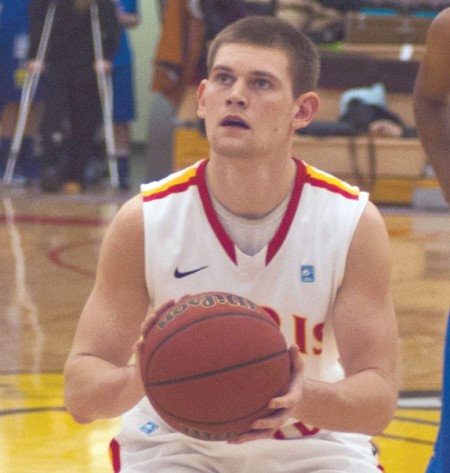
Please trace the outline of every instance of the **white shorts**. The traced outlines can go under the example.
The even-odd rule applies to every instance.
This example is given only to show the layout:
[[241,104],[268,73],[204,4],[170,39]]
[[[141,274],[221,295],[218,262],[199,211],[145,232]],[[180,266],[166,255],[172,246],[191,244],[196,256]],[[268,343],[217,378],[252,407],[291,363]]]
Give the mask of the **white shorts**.
[[314,435],[294,439],[278,440],[259,440],[237,445],[232,445],[225,442],[211,442],[197,440],[178,433],[169,427],[151,410],[148,402],[144,399],[133,409],[124,415],[122,430],[110,444],[116,473],[249,473],[380,473],[377,455],[369,437],[363,435],[331,432],[324,431]]

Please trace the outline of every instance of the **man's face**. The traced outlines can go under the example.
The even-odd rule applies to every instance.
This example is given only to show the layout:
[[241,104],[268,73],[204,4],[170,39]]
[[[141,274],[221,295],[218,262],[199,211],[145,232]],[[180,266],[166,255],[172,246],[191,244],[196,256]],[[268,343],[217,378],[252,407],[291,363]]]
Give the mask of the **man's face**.
[[298,100],[293,96],[291,75],[289,71],[288,55],[280,49],[268,48],[233,43],[222,46],[218,51],[208,79],[201,83],[198,93],[198,116],[205,119],[207,135],[213,152],[223,156],[238,157],[269,155],[284,151],[290,144],[296,124],[295,119],[299,109]]

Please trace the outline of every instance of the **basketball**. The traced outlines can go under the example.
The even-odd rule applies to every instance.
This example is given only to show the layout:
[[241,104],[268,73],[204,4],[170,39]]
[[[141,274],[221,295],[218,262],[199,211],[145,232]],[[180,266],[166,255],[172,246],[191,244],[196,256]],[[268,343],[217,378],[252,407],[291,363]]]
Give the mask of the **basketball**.
[[219,292],[207,292],[196,295],[185,296],[161,315],[145,337],[140,368],[146,394],[153,407],[164,421],[177,431],[194,438],[213,441],[229,440],[242,432],[250,430],[253,420],[269,415],[268,401],[286,391],[290,380],[290,361],[286,342],[275,321],[265,310],[249,300],[234,294]]

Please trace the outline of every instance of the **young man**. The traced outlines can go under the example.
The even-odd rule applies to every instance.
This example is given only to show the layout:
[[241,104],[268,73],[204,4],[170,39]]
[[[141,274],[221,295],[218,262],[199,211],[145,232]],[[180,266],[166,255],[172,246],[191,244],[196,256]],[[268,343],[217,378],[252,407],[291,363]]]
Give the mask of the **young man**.
[[[205,120],[210,147],[209,159],[142,188],[142,193],[124,205],[112,223],[102,246],[95,285],[82,313],[72,349],[65,368],[65,395],[67,408],[78,422],[89,422],[98,418],[124,415],[123,429],[112,444],[116,471],[275,473],[324,472],[379,473],[377,457],[368,436],[382,432],[394,414],[397,397],[396,374],[397,323],[389,292],[390,255],[388,236],[381,216],[364,193],[292,157],[294,131],[311,123],[320,102],[315,90],[319,67],[317,50],[305,36],[279,19],[261,16],[244,18],[223,30],[212,43],[209,54],[209,75],[198,88],[198,115]],[[270,402],[274,415],[254,422],[252,431],[243,434],[232,443],[199,441],[173,431],[156,415],[145,396],[137,365],[128,364],[134,348],[138,361],[143,342],[137,340],[149,330],[165,306],[184,295],[212,290],[229,291],[249,298],[278,314],[281,329],[291,347],[293,378],[289,393]],[[198,268],[203,268],[181,279],[175,275]]]
[[[448,50],[450,39],[450,7],[440,13],[433,21],[427,34],[426,43],[426,52],[418,73],[415,84],[414,93],[415,118],[418,132],[428,158],[434,169],[436,176],[440,183],[446,200],[450,204],[450,61]],[[450,470],[450,452],[448,446],[450,442],[450,317],[447,322],[447,330],[445,344],[441,418],[439,435],[435,447],[435,454],[428,467],[427,473],[442,473]]]

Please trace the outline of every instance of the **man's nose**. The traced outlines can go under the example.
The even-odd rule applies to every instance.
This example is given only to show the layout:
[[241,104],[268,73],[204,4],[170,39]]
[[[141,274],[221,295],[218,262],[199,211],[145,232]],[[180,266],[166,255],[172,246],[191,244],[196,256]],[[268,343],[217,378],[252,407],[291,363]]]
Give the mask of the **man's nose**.
[[245,107],[248,103],[245,91],[245,86],[240,81],[236,81],[230,91],[229,95],[226,100],[227,105],[237,105],[240,107]]

